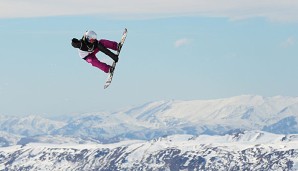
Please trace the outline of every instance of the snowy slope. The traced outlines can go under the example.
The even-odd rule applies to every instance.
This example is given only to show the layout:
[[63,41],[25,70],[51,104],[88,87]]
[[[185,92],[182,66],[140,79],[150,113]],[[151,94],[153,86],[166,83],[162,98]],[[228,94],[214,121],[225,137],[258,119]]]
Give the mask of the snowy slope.
[[297,119],[298,115],[298,98],[290,97],[283,97],[279,96],[273,97],[267,97],[246,95],[223,99],[209,100],[179,101],[162,101],[149,103],[121,112],[135,118],[154,133],[155,131],[157,135],[165,134],[186,133],[195,135],[200,134],[224,134],[233,130],[264,130],[276,133],[298,133]]
[[15,135],[2,131],[0,131],[0,147],[4,147],[12,145],[17,144],[17,142],[23,137],[16,135]]
[[104,112],[83,114],[70,119],[58,121],[35,116],[19,117],[0,117],[0,131],[13,137],[0,136],[0,146],[20,144],[24,144],[32,142],[52,142],[53,137],[62,142],[60,137],[64,137],[69,138],[71,143],[75,138],[80,142],[97,142],[108,143],[131,139],[146,140],[169,135],[180,134],[203,135],[201,134],[214,135],[223,135],[244,130],[261,130],[273,133],[282,134],[298,134],[298,98],[294,97],[284,97],[280,96],[272,97],[266,97],[250,95],[244,95],[225,99],[205,100],[181,101],[172,100],[152,102],[128,109],[110,113],[102,113]]
[[39,116],[29,115],[30,116],[20,117],[16,117],[0,116],[0,131],[5,131],[14,134],[16,134],[24,136],[31,136],[44,134],[48,133],[53,130],[63,126],[67,123],[52,120],[44,118]]
[[0,170],[217,170],[298,170],[298,98],[292,97],[268,97],[245,95],[225,99],[207,100],[179,101],[173,100],[152,102],[128,109],[110,113],[89,113],[58,121],[36,116],[16,117],[0,116]]
[[222,136],[214,136],[204,135],[200,136],[184,135],[175,135],[156,139],[149,141],[126,141],[114,144],[86,144],[82,145],[72,144],[57,145],[51,144],[38,144],[32,143],[25,146],[14,146],[0,148],[0,170],[100,170],[202,170],[293,170],[298,170],[298,137],[295,135],[279,135],[258,131],[248,131],[240,133]]
[[107,142],[110,138],[112,142],[114,138],[118,140],[115,136],[127,133],[128,132],[132,132],[136,130],[142,130],[146,128],[138,124],[137,120],[124,114],[120,113],[94,113],[92,114],[85,114],[79,117],[73,119],[68,122],[65,126],[55,130],[56,131],[52,131],[52,134],[57,135],[70,136],[74,136],[84,138],[91,138],[105,142],[107,139]]
[[126,112],[128,114],[143,121],[152,122],[154,118],[162,123],[161,121],[166,121],[171,118],[181,119],[190,122],[196,122],[194,123],[203,122],[213,123],[220,122],[225,123],[225,121],[234,120],[249,120],[261,125],[267,124],[271,124],[282,118],[293,115],[298,116],[298,98],[282,97],[272,97],[268,98],[260,96],[254,96],[246,95],[244,96],[239,96],[225,99],[209,100],[180,101],[164,101],[149,103],[143,106],[132,109]]

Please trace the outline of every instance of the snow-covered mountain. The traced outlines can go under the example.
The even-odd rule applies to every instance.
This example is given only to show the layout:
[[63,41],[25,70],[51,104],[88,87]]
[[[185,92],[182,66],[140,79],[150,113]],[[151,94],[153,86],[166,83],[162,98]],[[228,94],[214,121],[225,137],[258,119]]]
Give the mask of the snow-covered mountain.
[[13,134],[17,134],[23,136],[30,136],[41,135],[46,134],[51,131],[64,126],[67,123],[52,120],[44,118],[40,116],[28,115],[30,116],[22,117],[18,117],[0,116],[0,131],[4,131]]
[[[266,125],[274,124],[286,117],[298,117],[298,98],[282,97],[272,97],[268,98],[260,96],[239,96],[225,99],[211,100],[178,101],[164,101],[149,103],[140,107],[134,108],[128,111],[125,111],[125,113],[141,121],[144,121],[148,123],[154,123],[159,128],[163,126],[170,126],[174,123],[176,125],[175,121],[179,120],[181,124],[183,122],[192,123],[206,123],[206,125],[212,125],[217,124],[224,125],[243,126],[256,129],[261,129]],[[235,123],[231,123],[231,121],[238,121]]]
[[33,115],[21,117],[0,116],[0,170],[143,170],[298,170],[298,98],[292,97],[268,97],[245,95],[225,99],[207,100],[179,101],[173,100],[152,102],[124,110],[108,113],[101,112],[84,114],[66,119],[56,120]]
[[280,135],[259,131],[246,131],[229,135],[219,136],[202,135],[198,136],[186,135],[176,135],[154,139],[149,141],[133,140],[120,142],[113,144],[85,144],[81,145],[73,144],[66,144],[62,145],[56,144],[39,144],[31,143],[24,146],[18,146],[4,147],[0,148],[0,170],[14,171],[33,170],[100,170],[104,171],[129,170],[206,170],[223,171],[228,170],[232,171],[245,170],[253,170],[257,171],[266,170],[282,171],[287,170],[298,170],[298,135]]
[[245,95],[247,96],[239,96],[225,99],[209,100],[179,101],[169,100],[171,101],[162,101],[152,102],[125,110],[112,113],[104,114],[83,115],[69,123],[55,132],[55,134],[83,136],[87,134],[96,139],[106,142],[111,142],[126,139],[135,139],[148,140],[161,136],[177,134],[187,134],[198,135],[202,134],[215,135],[222,135],[231,132],[241,130],[262,130],[274,133],[291,134],[298,133],[297,119],[298,115],[298,98],[288,97],[266,97]]
[[[175,100],[151,102],[125,110],[109,113],[101,113],[83,114],[67,120],[60,120],[58,121],[35,116],[21,117],[14,117],[0,116],[0,146],[6,146],[20,144],[24,145],[30,142],[43,142],[48,143],[55,139],[59,142],[64,143],[69,139],[70,142],[89,143],[97,142],[108,143],[131,139],[142,140],[149,140],[167,135],[182,134],[200,135],[204,134],[211,135],[223,135],[244,130],[261,130],[278,134],[298,134],[298,98],[294,97],[284,97],[280,96],[272,97],[267,97],[248,95],[222,99],[210,100],[177,101]],[[65,141],[60,138],[65,136]]]

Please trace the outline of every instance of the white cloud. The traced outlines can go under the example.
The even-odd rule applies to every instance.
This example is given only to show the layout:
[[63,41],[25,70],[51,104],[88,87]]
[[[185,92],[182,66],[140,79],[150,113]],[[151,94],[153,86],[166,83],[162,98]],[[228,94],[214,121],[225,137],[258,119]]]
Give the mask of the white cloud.
[[86,1],[82,0],[71,0],[73,1],[62,0],[1,0],[0,5],[0,18],[29,17],[51,16],[64,15],[103,14],[106,17],[133,17],[131,18],[140,17],[159,17],[188,15],[199,16],[226,17],[235,20],[256,17],[264,17],[271,20],[284,21],[298,21],[298,0],[182,0],[127,0],[123,1],[113,0],[106,1],[100,0],[90,0]]
[[281,46],[285,48],[292,46],[295,42],[295,39],[292,37],[287,38],[285,41],[284,40],[281,44]]
[[180,39],[176,41],[175,41],[174,45],[175,47],[179,47],[189,44],[191,41],[189,39],[183,38],[184,39]]

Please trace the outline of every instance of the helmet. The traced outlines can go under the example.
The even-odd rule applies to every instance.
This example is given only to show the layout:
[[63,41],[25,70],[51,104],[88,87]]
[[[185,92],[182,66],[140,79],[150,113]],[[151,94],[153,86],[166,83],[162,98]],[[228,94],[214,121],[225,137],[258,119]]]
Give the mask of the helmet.
[[84,36],[84,40],[89,43],[94,43],[94,42],[97,38],[97,34],[93,31],[89,30],[85,32]]

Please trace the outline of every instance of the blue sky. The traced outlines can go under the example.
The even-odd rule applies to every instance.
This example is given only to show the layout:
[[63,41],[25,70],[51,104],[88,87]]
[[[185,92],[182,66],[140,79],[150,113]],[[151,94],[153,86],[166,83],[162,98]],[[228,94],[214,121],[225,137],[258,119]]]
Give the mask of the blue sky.
[[[89,1],[74,0],[71,4],[67,1],[48,0],[40,2],[36,0],[24,1],[15,1],[5,0],[0,2],[0,25],[1,45],[0,68],[0,114],[11,115],[26,115],[31,114],[58,115],[105,111],[111,111],[152,101],[173,99],[180,100],[211,99],[221,98],[247,94],[255,94],[265,96],[298,96],[298,69],[297,64],[298,50],[298,2],[287,0],[281,2],[276,0],[251,1],[245,0],[235,2],[228,0],[217,1],[187,0],[181,2],[177,0],[151,1],[138,1],[134,0],[119,2],[113,0],[108,2],[98,1],[93,0]],[[87,29],[95,30],[100,38],[119,41],[125,26],[129,33],[117,66],[113,83],[108,89],[104,90],[103,86],[107,75],[84,61],[78,56],[77,50],[70,46],[70,40],[74,37],[80,38]],[[102,53],[97,53],[98,58],[110,64],[111,60]]]

